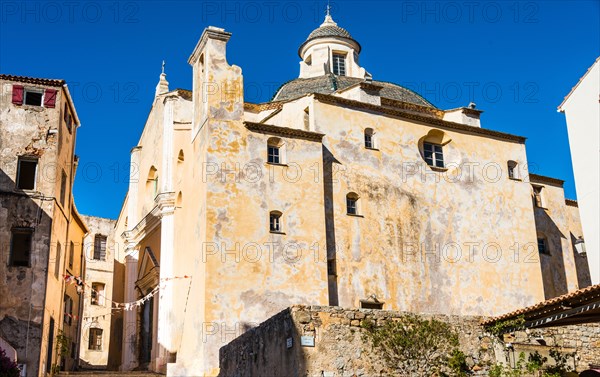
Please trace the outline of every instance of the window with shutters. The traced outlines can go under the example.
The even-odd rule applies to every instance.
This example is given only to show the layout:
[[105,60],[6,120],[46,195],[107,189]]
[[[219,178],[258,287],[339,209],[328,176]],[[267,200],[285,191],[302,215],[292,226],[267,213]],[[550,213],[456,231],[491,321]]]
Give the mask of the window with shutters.
[[72,313],[73,307],[73,301],[69,296],[65,294],[64,299],[64,307],[63,311],[64,315],[64,323],[68,325],[71,325],[73,316],[73,311]]
[[58,90],[54,89],[26,88],[21,85],[13,85],[12,90],[12,104],[19,105],[41,106],[49,108],[53,108],[55,107]]
[[91,305],[105,306],[104,294],[105,296],[105,284],[96,282],[94,282],[93,284],[92,282],[91,299]]
[[74,258],[75,246],[73,242],[71,240],[69,250],[69,269],[71,269],[73,268]]
[[101,351],[102,349],[102,338],[103,330],[99,328],[90,328],[89,333],[88,349],[90,350],[94,350]]
[[106,245],[107,237],[102,235],[97,235],[95,236],[94,245],[94,254],[93,259],[96,260],[105,260],[106,256]]
[[67,176],[64,170],[62,170],[61,178],[60,197],[60,202],[63,208],[66,208],[66,201],[65,203],[67,192],[66,194],[67,184]]
[[13,228],[11,237],[9,265],[19,267],[30,267],[30,260],[32,245],[33,228]]
[[29,157],[25,156],[23,157],[19,157],[18,164],[16,184],[16,188],[23,190],[33,190],[35,189],[37,170],[37,166],[38,162],[37,158]]
[[58,242],[57,245],[56,249],[55,262],[54,274],[57,279],[59,276],[60,269],[60,265],[62,249],[60,242]]
[[42,90],[32,89],[26,89],[28,88],[24,89],[24,105],[38,106],[42,106],[43,92]]

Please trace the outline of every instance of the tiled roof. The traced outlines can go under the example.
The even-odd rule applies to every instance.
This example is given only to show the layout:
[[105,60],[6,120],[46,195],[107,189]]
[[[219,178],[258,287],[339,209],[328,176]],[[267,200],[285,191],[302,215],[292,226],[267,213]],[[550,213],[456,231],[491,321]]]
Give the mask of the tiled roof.
[[528,307],[522,308],[506,314],[488,319],[481,324],[485,325],[489,325],[499,321],[516,317],[522,315],[526,316],[550,307],[559,305],[564,303],[567,306],[572,306],[574,302],[590,299],[596,296],[600,296],[600,284],[597,284],[550,299]]
[[[277,101],[288,100],[298,98],[310,93],[330,94],[338,90],[341,90],[364,81],[364,79],[344,76],[338,76],[331,74],[327,74],[318,77],[302,79],[300,78],[289,81],[281,86],[275,94],[271,101]],[[372,84],[382,86],[380,93],[382,97],[432,108],[436,108],[432,104],[416,93],[399,85],[387,82],[376,81],[372,81]]]
[[450,129],[463,131],[472,134],[487,136],[518,143],[525,143],[526,138],[501,132],[467,125],[448,121],[430,116],[426,114],[419,114],[415,112],[404,110],[400,108],[391,108],[358,101],[330,95],[317,93],[313,95],[317,101],[325,103],[344,106],[356,109],[361,109],[387,115],[395,116],[445,128]]
[[569,206],[578,207],[578,203],[577,200],[570,199],[566,198],[565,200],[565,204]]
[[545,183],[558,186],[563,188],[564,182],[565,181],[555,178],[541,175],[530,173],[529,175],[529,179],[531,182],[540,183]]
[[248,130],[252,131],[278,135],[289,137],[295,137],[304,139],[314,141],[320,142],[325,134],[320,133],[278,126],[260,123],[250,122],[243,122]]
[[316,38],[322,37],[337,36],[352,39],[350,33],[345,29],[338,26],[329,25],[327,26],[323,26],[316,29],[308,35],[307,41]]
[[4,80],[20,82],[24,83],[44,85],[57,87],[61,87],[65,84],[65,80],[59,79],[54,79],[38,78],[23,76],[0,74],[0,79]]

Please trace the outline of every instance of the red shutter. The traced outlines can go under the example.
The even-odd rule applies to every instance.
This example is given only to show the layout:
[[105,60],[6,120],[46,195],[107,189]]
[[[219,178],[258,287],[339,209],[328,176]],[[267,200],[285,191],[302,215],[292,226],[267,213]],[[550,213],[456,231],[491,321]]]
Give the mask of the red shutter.
[[12,103],[18,105],[23,105],[24,87],[20,85],[19,85],[13,85],[12,98]]
[[56,100],[57,90],[53,89],[47,89],[45,90],[44,103],[44,107],[49,108],[54,108]]

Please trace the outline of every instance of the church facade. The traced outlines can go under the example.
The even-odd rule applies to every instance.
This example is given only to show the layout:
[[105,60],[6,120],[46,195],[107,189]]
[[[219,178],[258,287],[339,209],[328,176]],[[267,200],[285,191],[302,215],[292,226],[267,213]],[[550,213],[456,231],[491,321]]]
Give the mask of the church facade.
[[122,311],[121,369],[145,368],[173,375],[218,375],[219,348],[248,329],[293,304],[322,305],[469,315],[499,315],[590,284],[585,256],[577,253],[573,243],[582,237],[576,201],[565,201],[561,180],[528,174],[525,138],[483,128],[476,105],[442,111],[416,93],[398,85],[374,79],[359,63],[361,45],[327,15],[324,23],[310,34],[298,51],[301,60],[299,77],[282,85],[269,103],[244,102],[242,68],[227,63],[226,52],[230,33],[215,27],[206,28],[188,61],[193,68],[192,90],[170,90],[164,71],[157,86],[154,102],[138,144],[131,150],[131,178],[128,192],[116,226],[115,247],[125,251],[117,262],[123,265],[122,273],[115,272],[114,282],[122,282],[124,303],[144,299],[140,307]]

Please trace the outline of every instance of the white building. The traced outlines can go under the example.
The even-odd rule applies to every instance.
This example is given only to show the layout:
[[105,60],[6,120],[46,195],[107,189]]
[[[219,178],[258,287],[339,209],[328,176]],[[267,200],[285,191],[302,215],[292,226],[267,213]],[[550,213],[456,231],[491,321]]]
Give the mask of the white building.
[[599,219],[600,209],[599,201],[600,193],[600,91],[600,56],[572,89],[558,108],[559,112],[565,113],[577,193],[580,213],[592,282],[592,284],[600,284],[600,242],[599,233],[600,223]]

